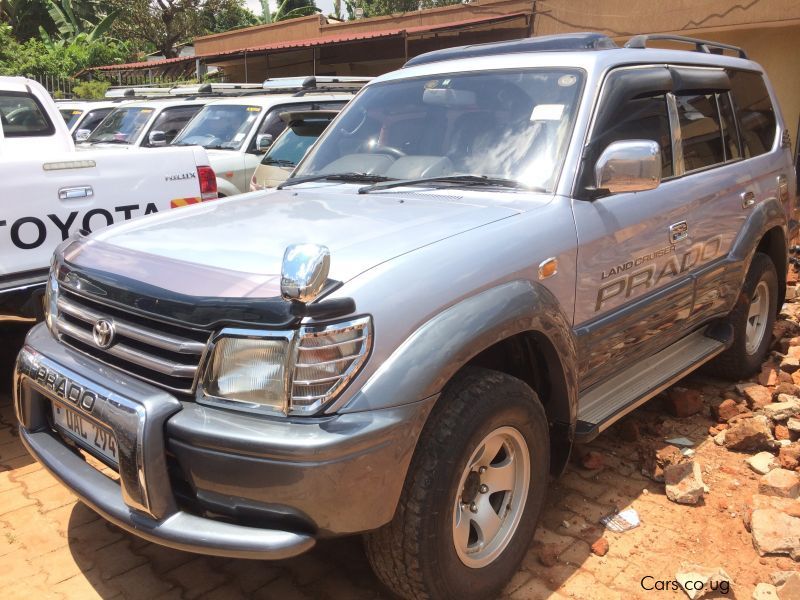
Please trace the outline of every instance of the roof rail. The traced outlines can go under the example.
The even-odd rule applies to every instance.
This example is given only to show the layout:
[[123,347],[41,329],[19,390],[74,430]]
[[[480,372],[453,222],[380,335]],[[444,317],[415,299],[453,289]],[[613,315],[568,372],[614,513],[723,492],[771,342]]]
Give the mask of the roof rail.
[[721,54],[726,50],[737,53],[739,58],[747,59],[748,57],[745,51],[739,47],[727,44],[706,40],[684,36],[665,34],[645,34],[632,37],[625,45],[625,48],[646,49],[648,41],[666,41],[690,44],[695,45],[695,51],[710,54]]
[[358,89],[370,81],[371,77],[337,76],[300,76],[298,77],[284,77],[265,80],[262,85],[263,91],[270,92],[283,92],[292,91],[305,93],[323,90],[341,90],[350,91],[355,88]]
[[412,58],[405,63],[404,68],[418,65],[451,60],[512,53],[595,50],[614,49],[618,48],[614,41],[604,34],[593,32],[576,33],[544,36],[507,41],[486,43],[450,48],[429,52]]

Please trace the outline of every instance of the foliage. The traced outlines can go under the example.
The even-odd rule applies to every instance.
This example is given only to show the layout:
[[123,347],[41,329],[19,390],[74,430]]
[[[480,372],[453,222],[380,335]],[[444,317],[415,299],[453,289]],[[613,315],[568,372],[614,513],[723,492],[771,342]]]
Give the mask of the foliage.
[[[176,46],[193,38],[220,30],[220,27],[240,27],[252,24],[251,13],[243,6],[243,0],[108,0],[111,6],[120,11],[120,17],[116,20],[112,29],[112,34],[121,39],[130,40],[138,50],[156,49],[167,58],[177,57]],[[219,25],[212,25],[215,19],[226,21]]]
[[107,90],[110,87],[110,83],[101,81],[87,81],[74,86],[72,90],[74,95],[78,98],[85,99],[103,99]]
[[[50,16],[57,28],[57,41],[64,43],[72,43],[79,40],[83,42],[92,43],[96,42],[108,32],[120,12],[115,10],[105,14],[96,9],[97,3],[92,1],[80,3],[80,6],[93,8],[92,12],[92,18],[84,18],[74,9],[72,0],[47,0],[48,11]],[[40,26],[40,33],[43,40],[47,43],[55,43],[45,29]]]
[[462,0],[354,0],[352,11],[349,1],[347,8],[349,18],[353,18],[351,15],[356,7],[362,8],[364,12],[365,17],[388,15],[399,13],[415,11],[423,9],[456,4],[460,4]]
[[23,41],[39,35],[39,25],[44,24],[48,31],[53,29],[45,5],[45,0],[0,0],[0,23],[7,24],[16,40]]
[[281,0],[274,14],[270,9],[268,0],[262,0],[262,11],[261,22],[266,24],[309,15],[319,12],[321,10],[315,5],[315,0]]

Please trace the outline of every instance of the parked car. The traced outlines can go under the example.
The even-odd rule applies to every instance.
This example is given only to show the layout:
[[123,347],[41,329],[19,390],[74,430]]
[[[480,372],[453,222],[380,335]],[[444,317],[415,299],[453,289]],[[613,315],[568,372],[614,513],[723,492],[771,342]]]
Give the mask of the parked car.
[[85,141],[109,113],[121,105],[119,101],[72,101],[57,103],[60,112],[73,138],[78,142]]
[[225,197],[248,191],[252,175],[272,141],[285,129],[286,125],[279,117],[281,112],[327,109],[341,109],[352,97],[352,92],[369,80],[365,78],[352,78],[341,84],[318,78],[309,83],[307,78],[292,78],[285,80],[266,80],[264,96],[252,95],[235,98],[228,98],[211,102],[199,113],[173,141],[173,145],[202,145],[208,152],[212,166],[217,174],[219,195]]
[[[403,598],[484,599],[498,597],[528,551],[551,477],[564,470],[574,444],[588,441],[629,412],[702,364],[723,377],[740,379],[759,371],[785,293],[788,242],[797,232],[797,200],[789,137],[767,76],[741,49],[701,40],[687,40],[698,52],[651,48],[661,36],[635,36],[623,49],[601,34],[572,34],[449,49],[422,55],[368,84],[332,123],[279,190],[213,203],[69,240],[57,250],[50,276],[47,322],[33,329],[17,359],[15,396],[21,439],[35,458],[102,516],[137,536],[183,550],[234,557],[280,559],[306,552],[324,537],[364,533],[367,556],[379,578]],[[113,482],[78,454],[87,452],[119,472]]]
[[254,173],[250,185],[250,192],[275,187],[287,179],[293,170],[334,117],[338,114],[339,110],[313,110],[311,111],[291,111],[280,113],[279,118],[286,124],[286,128],[270,146]]
[[41,299],[52,253],[56,246],[78,230],[91,231],[115,223],[216,197],[216,179],[202,148],[173,148],[125,153],[95,149],[77,154],[66,125],[56,105],[42,86],[35,81],[14,77],[0,77],[0,171],[4,176],[0,225],[0,323],[11,321],[32,321],[42,317]]
[[109,114],[83,142],[80,148],[116,146],[124,148],[165,146],[171,143],[188,122],[194,117],[209,100],[209,97],[190,96],[185,97],[148,99],[124,103]]

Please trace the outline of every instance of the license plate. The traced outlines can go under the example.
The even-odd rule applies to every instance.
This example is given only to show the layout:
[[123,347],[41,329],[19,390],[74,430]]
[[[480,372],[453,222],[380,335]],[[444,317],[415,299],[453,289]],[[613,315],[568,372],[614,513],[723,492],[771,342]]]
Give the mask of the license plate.
[[55,425],[81,446],[91,452],[104,458],[114,464],[118,464],[117,446],[115,437],[110,431],[97,425],[77,412],[54,402],[53,407],[53,414]]

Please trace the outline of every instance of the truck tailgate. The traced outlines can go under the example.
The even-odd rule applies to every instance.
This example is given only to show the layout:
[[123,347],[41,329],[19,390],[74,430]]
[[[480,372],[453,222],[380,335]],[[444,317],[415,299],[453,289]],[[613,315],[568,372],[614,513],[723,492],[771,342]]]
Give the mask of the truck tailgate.
[[4,177],[2,198],[0,202],[0,279],[12,274],[45,269],[56,246],[74,232],[80,230],[94,231],[112,224],[200,201],[201,195],[197,166],[209,165],[205,150],[199,147],[130,150],[126,152],[93,150],[77,153],[54,153],[42,152],[38,158],[19,158],[4,156],[0,164]]

